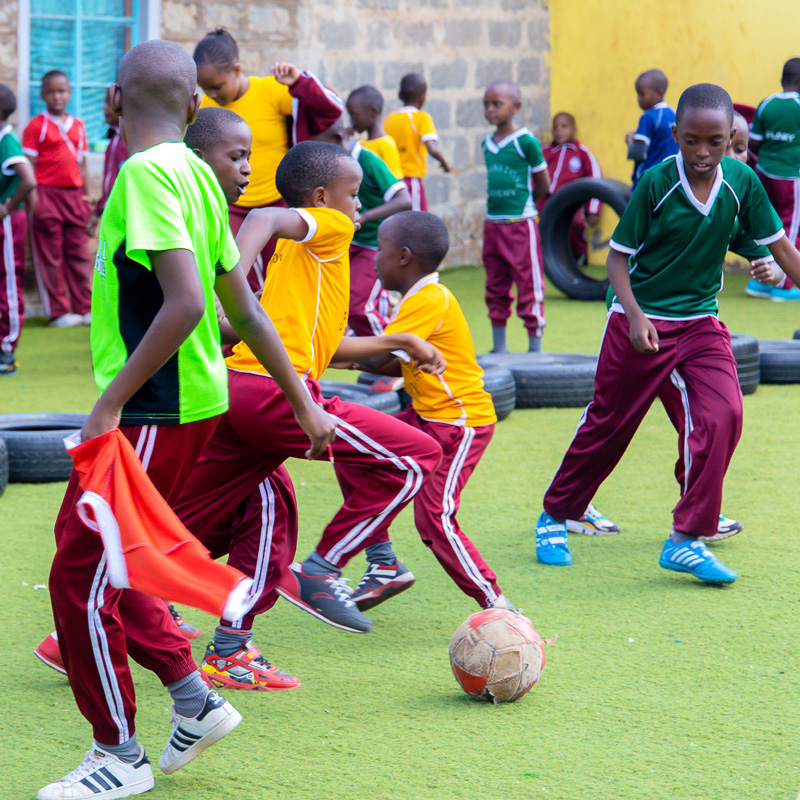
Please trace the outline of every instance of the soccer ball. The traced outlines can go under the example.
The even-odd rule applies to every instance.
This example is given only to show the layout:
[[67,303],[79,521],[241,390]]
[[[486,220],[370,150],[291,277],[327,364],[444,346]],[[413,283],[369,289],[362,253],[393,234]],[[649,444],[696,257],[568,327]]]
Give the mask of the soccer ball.
[[545,666],[545,657],[541,638],[528,619],[520,613],[504,609],[487,609],[470,616],[457,630],[450,641],[449,652],[452,671],[459,684],[467,694],[496,703],[512,702],[527,693],[539,679]]

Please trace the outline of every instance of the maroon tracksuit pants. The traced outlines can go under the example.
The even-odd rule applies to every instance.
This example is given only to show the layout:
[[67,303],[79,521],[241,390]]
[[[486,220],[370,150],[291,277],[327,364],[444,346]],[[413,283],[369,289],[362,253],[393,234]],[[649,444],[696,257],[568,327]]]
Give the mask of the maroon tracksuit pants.
[[419,211],[427,211],[428,209],[425,191],[422,179],[415,177],[404,177],[403,180],[410,194],[412,202],[412,210]]
[[[247,274],[248,284],[255,293],[263,290],[267,267],[275,251],[278,239],[272,238],[267,243],[258,256]],[[229,204],[229,223],[234,237],[237,235],[248,214],[252,209]],[[266,207],[277,207],[288,208],[287,204],[282,198]]]
[[546,323],[544,313],[544,273],[538,228],[533,218],[510,222],[497,222],[486,220],[484,225],[483,262],[486,273],[485,298],[492,327],[505,327],[510,316],[513,300],[512,285],[517,285],[517,315],[522,319],[529,336],[541,336]]
[[0,247],[2,251],[2,259],[0,263],[0,350],[5,353],[13,353],[17,346],[20,333],[24,323],[24,309],[23,282],[25,255],[25,239],[27,228],[27,217],[24,209],[19,209],[4,217],[0,226]]
[[742,398],[728,331],[716,317],[672,321],[651,320],[659,335],[659,352],[654,354],[638,354],[630,343],[628,321],[622,313],[611,312],[598,358],[594,397],[581,418],[574,438],[544,498],[544,511],[558,519],[579,519],[605,478],[615,469],[643,418],[667,381],[679,392],[685,418],[684,491],[673,513],[673,529],[692,536],[713,536],[717,529],[724,477],[742,431]]
[[40,294],[47,316],[54,319],[70,312],[83,315],[91,311],[91,288],[93,263],[88,250],[89,237],[86,228],[91,209],[84,199],[82,188],[67,188],[39,185],[37,189],[38,201],[32,219],[33,262]]
[[[782,221],[789,242],[797,248],[800,243],[800,178],[776,178],[768,176],[756,168],[756,172],[766,191],[771,204]],[[781,288],[792,288],[795,284],[787,277]]]
[[349,251],[350,269],[350,290],[348,324],[356,336],[381,336],[388,324],[390,310],[388,292],[383,289],[375,270],[375,250],[352,243]]
[[[122,744],[135,732],[135,693],[128,662],[128,654],[142,666],[154,672],[165,686],[198,670],[189,644],[175,624],[163,600],[129,589],[118,589],[111,586],[101,537],[82,524],[75,506],[83,493],[79,485],[77,473],[73,470],[55,526],[56,552],[50,573],[49,588],[60,649],[71,687],[80,711],[92,726],[95,741],[100,744]],[[150,479],[169,504],[173,505],[189,473],[217,423],[216,418],[180,425],[148,426],[124,426],[120,429],[133,445]]]

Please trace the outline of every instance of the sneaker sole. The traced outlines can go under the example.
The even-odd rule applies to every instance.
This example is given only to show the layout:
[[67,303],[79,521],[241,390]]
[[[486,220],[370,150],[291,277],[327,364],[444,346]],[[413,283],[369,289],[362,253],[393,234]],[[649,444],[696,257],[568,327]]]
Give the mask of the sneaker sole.
[[666,561],[659,559],[659,566],[667,570],[685,573],[689,574],[701,581],[707,583],[717,584],[734,583],[738,576],[729,577],[713,578],[700,577],[685,567]]
[[771,292],[759,292],[747,289],[744,290],[746,294],[751,297],[765,299],[771,299]]
[[299,681],[294,685],[288,685],[270,686],[262,683],[250,684],[243,683],[218,673],[212,674],[201,668],[199,671],[202,679],[207,686],[215,690],[224,688],[226,689],[270,692],[281,691],[286,691],[296,689],[302,685]]
[[193,760],[205,750],[215,744],[235,729],[242,722],[242,716],[235,708],[231,714],[222,720],[201,739],[181,754],[176,760],[166,767],[161,766],[159,761],[159,767],[164,774],[171,774],[185,766]]
[[[91,796],[97,797],[103,800],[119,800],[130,796],[142,794],[154,788],[154,779],[152,773],[148,778],[124,785],[118,788],[106,790]],[[42,789],[37,795],[37,800],[48,800],[58,796],[51,794],[42,794]]]
[[43,656],[36,650],[34,650],[33,653],[40,661],[48,667],[57,672],[61,674],[66,676],[67,674],[65,669],[59,665]]
[[708,537],[698,537],[699,541],[706,543],[712,543],[722,541],[732,537],[742,532],[742,528],[724,532],[718,532],[712,536]]
[[384,585],[379,593],[374,592],[370,592],[358,597],[350,597],[360,611],[368,610],[397,595],[410,588],[416,581],[415,577],[408,573],[397,580]]
[[276,590],[279,595],[289,602],[310,614],[321,621],[335,628],[349,632],[361,634],[368,633],[372,629],[363,630],[351,627],[334,621],[320,613],[303,602],[300,598],[290,593],[284,587],[278,587]]
[[179,629],[184,638],[188,640],[193,640],[201,636],[201,631],[198,629],[191,631],[186,630],[180,626],[178,626]]
[[608,535],[615,535],[619,533],[619,530],[605,530],[593,527],[576,520],[567,520],[566,523],[568,532],[589,535],[603,536]]

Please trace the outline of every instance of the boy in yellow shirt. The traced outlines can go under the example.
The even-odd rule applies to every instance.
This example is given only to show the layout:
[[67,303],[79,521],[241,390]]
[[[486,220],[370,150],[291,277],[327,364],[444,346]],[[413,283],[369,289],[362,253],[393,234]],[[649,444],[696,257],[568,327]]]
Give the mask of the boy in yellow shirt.
[[350,118],[353,129],[358,133],[366,132],[367,137],[360,142],[365,148],[371,151],[381,158],[394,176],[399,179],[403,177],[400,153],[393,137],[387,134],[383,127],[381,119],[384,104],[383,97],[379,90],[372,86],[364,85],[351,92],[346,101],[346,109]]

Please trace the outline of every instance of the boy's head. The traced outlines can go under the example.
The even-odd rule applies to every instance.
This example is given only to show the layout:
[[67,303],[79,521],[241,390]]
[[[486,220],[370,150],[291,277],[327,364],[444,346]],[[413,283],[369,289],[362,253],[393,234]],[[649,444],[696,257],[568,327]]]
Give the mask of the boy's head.
[[637,95],[637,100],[640,108],[644,111],[648,110],[663,100],[668,87],[668,81],[666,76],[661,70],[655,69],[650,69],[640,74],[635,83],[635,88]]
[[731,98],[723,88],[713,84],[704,83],[691,86],[682,93],[676,111],[676,123],[673,127],[673,136],[680,149],[688,178],[707,179],[714,174],[724,155],[730,141],[734,110]]
[[71,96],[71,89],[67,75],[63,72],[59,70],[51,70],[44,75],[42,79],[40,96],[45,103],[48,112],[55,116],[59,116],[65,113],[67,105]]
[[370,128],[380,118],[383,108],[383,97],[379,90],[372,86],[365,85],[353,90],[348,97],[346,103],[346,109],[350,118],[353,128],[360,133]]
[[346,136],[343,114],[328,128],[319,134],[311,138],[312,140],[336,145],[345,148]]
[[186,145],[211,167],[229,204],[237,202],[245,192],[251,172],[249,161],[252,145],[252,135],[245,121],[238,115],[228,109],[211,107],[199,110],[195,122],[188,126],[184,138]]
[[3,121],[7,120],[14,112],[17,106],[17,101],[14,92],[7,86],[3,84],[0,84],[0,120]]
[[499,127],[504,124],[510,122],[521,107],[521,96],[518,86],[510,80],[500,80],[492,83],[487,87],[484,97],[484,116],[490,124]]
[[341,146],[317,141],[305,141],[291,148],[283,158],[276,171],[276,187],[289,206],[297,208],[326,207],[335,209],[355,220],[360,206],[357,195],[362,176],[362,170],[356,161]]
[[207,96],[220,106],[226,106],[238,97],[242,69],[239,60],[238,47],[234,38],[224,27],[219,27],[205,36],[196,46],[193,55],[197,70],[197,82]]
[[442,220],[434,214],[420,211],[404,211],[390,217],[381,224],[378,231],[378,250],[375,261],[376,270],[383,286],[386,290],[404,292],[420,278],[436,271],[447,253],[449,242],[447,229]]
[[726,150],[725,155],[745,163],[747,162],[748,148],[748,124],[745,118],[734,110],[733,121],[733,128],[730,142]]
[[106,90],[104,98],[103,109],[104,119],[107,125],[112,126],[118,126],[119,122],[119,116],[114,111],[112,107],[113,86],[109,86]]
[[402,77],[399,88],[398,97],[404,105],[412,105],[421,109],[425,102],[427,91],[427,84],[423,76],[417,73],[411,73]]
[[566,112],[560,112],[553,117],[552,126],[552,135],[553,143],[559,145],[569,142],[575,139],[577,135],[576,121],[573,115]]
[[783,68],[781,81],[784,91],[796,91],[800,90],[800,58],[792,58],[785,63]]

